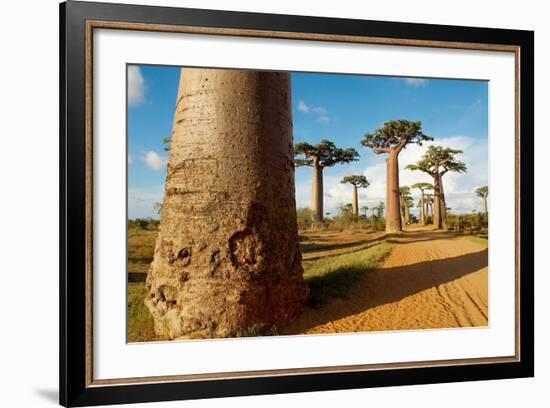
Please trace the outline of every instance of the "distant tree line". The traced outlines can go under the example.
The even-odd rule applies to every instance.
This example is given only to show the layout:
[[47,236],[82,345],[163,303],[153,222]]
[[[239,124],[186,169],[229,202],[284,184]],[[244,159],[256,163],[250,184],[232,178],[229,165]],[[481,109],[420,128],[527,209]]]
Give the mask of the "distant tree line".
[[[421,145],[425,142],[432,142],[434,138],[423,133],[421,121],[393,120],[384,123],[382,127],[363,135],[360,144],[376,153],[386,155],[386,198],[384,207],[385,217],[379,206],[370,209],[372,216],[368,216],[369,206],[362,206],[363,215],[359,212],[358,189],[367,189],[371,183],[365,175],[352,174],[344,177],[340,183],[352,185],[352,203],[339,206],[338,213],[330,219],[324,220],[323,203],[323,169],[340,164],[345,164],[359,160],[359,154],[354,148],[339,148],[331,140],[322,140],[317,146],[303,141],[294,145],[294,161],[296,166],[308,166],[313,168],[311,209],[298,209],[298,225],[300,229],[327,226],[327,223],[345,225],[356,223],[366,224],[379,228],[380,222],[384,217],[385,231],[390,233],[402,231],[402,226],[418,222],[423,225],[432,224],[437,229],[461,229],[467,218],[472,226],[471,215],[459,219],[456,215],[449,214],[443,185],[444,177],[448,172],[467,173],[467,165],[456,157],[464,152],[460,150],[436,145],[429,145],[420,160],[405,167],[409,170],[422,172],[430,176],[432,183],[422,182],[407,186],[400,185],[398,160],[400,152],[411,144]],[[488,220],[487,200],[489,187],[483,186],[476,189],[475,194],[483,199],[483,211],[477,219],[480,228],[486,228]],[[420,199],[416,204],[419,210],[419,219],[410,212],[416,206],[410,189],[420,190]]]

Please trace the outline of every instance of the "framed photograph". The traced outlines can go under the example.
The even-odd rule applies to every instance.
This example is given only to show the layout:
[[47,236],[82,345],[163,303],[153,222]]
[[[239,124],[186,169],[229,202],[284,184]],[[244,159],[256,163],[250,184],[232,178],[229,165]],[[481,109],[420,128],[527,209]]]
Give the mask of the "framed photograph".
[[60,267],[60,404],[78,406],[525,377],[534,376],[533,278],[534,106],[534,32],[525,31],[68,1],[60,5],[60,126],[61,240]]

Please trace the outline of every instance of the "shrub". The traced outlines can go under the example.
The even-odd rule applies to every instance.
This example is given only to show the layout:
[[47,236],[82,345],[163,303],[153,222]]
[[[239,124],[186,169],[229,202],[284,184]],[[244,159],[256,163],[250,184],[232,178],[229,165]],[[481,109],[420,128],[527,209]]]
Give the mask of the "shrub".
[[307,208],[298,208],[297,211],[297,221],[298,229],[301,230],[311,229],[315,224],[315,213],[311,209]]
[[469,234],[477,234],[488,228],[488,220],[486,215],[482,213],[460,214],[456,215],[451,213],[447,215],[447,220],[449,229],[458,232]]
[[128,227],[131,228],[136,228],[144,230],[155,230],[159,228],[160,222],[161,221],[150,218],[137,218],[132,220],[132,219],[128,220]]

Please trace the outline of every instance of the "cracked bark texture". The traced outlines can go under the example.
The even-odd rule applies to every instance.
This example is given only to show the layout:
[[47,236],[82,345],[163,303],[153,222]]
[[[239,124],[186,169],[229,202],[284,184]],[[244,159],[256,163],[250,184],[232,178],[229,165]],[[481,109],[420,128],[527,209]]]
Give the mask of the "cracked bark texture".
[[255,326],[284,326],[300,312],[309,292],[303,278],[296,220],[291,107],[289,73],[185,68],[181,71],[167,171],[166,185],[160,225],[154,256],[146,282],[149,295],[145,302],[154,319],[156,334],[170,338],[208,338],[236,336]]

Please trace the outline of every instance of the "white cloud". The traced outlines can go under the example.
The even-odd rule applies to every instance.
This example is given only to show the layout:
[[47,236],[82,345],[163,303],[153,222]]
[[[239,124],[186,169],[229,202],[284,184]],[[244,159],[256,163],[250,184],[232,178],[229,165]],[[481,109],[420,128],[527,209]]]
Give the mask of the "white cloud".
[[404,81],[406,85],[412,87],[416,88],[421,87],[425,87],[427,84],[427,79],[419,78],[403,78]]
[[297,106],[298,110],[304,113],[309,113],[310,109],[310,108],[303,100],[299,100]]
[[128,165],[134,164],[133,163],[133,159],[132,155],[128,154],[128,158],[127,161]]
[[141,104],[145,99],[145,93],[146,85],[139,66],[129,65],[128,68],[127,82],[128,80],[127,86],[128,102],[129,106],[137,106]]
[[328,124],[331,120],[330,115],[329,117],[328,112],[324,107],[320,106],[310,105],[306,104],[303,100],[299,100],[297,105],[297,109],[301,112],[305,114],[313,113],[316,117],[316,122],[323,124]]
[[[437,138],[435,142],[426,143],[422,146],[410,145],[399,154],[400,179],[400,185],[410,185],[420,182],[426,182],[433,183],[433,179],[428,175],[422,172],[405,170],[405,166],[419,160],[429,145],[434,144],[464,150],[464,154],[457,156],[467,164],[468,172],[463,174],[453,173],[447,173],[443,180],[447,203],[455,213],[469,213],[473,209],[480,211],[483,203],[473,192],[476,187],[488,184],[488,153],[486,140],[480,140],[465,136],[457,136],[446,138]],[[386,190],[386,154],[376,155],[364,149],[360,152],[363,157],[369,157],[369,163],[367,167],[358,163],[325,169],[324,186],[324,210],[335,214],[339,205],[351,202],[352,196],[351,186],[339,183],[345,175],[358,174],[365,175],[370,182],[370,186],[366,189],[359,189],[360,208],[365,205],[371,207],[385,200]],[[310,207],[311,178],[307,177],[304,181],[296,186],[296,199],[298,207]],[[412,191],[416,202],[420,196],[420,191]],[[411,211],[416,214],[417,210]]]
[[166,157],[161,156],[155,152],[153,151],[147,151],[141,158],[150,169],[157,171],[161,171],[165,168],[167,161]]
[[323,107],[321,106],[317,106],[315,107],[311,107],[311,111],[322,115],[326,115],[327,114],[327,110]]

